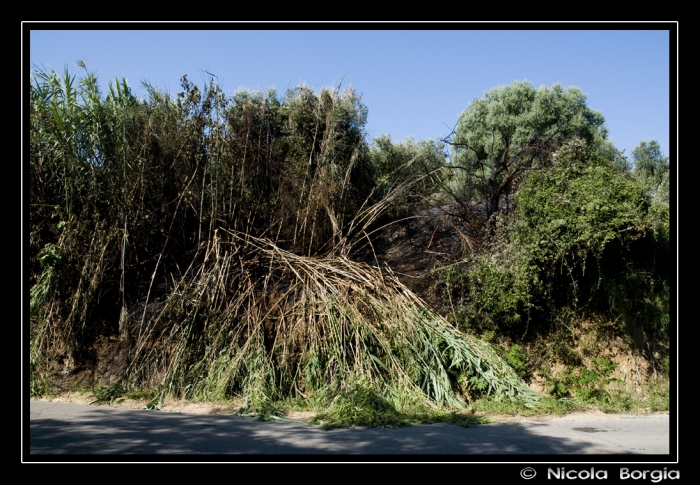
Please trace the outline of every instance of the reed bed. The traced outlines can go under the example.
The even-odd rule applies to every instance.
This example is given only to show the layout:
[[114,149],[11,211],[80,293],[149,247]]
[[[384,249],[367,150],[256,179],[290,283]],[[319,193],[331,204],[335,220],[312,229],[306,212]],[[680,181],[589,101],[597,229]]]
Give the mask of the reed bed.
[[[117,337],[128,343],[127,364],[118,382],[101,396],[157,388],[160,400],[166,395],[195,399],[227,399],[238,395],[246,398],[242,413],[276,416],[284,399],[302,399],[327,408],[361,395],[375,403],[385,400],[399,412],[415,405],[444,409],[463,408],[466,400],[483,393],[527,399],[534,404],[537,398],[486,344],[460,332],[433,312],[375,257],[375,267],[351,260],[385,223],[382,218],[422,180],[435,174],[393,170],[378,183],[364,132],[367,112],[355,91],[325,88],[318,94],[302,84],[283,95],[240,91],[227,98],[213,80],[201,90],[184,77],[177,98],[147,85],[148,98],[135,98],[125,79],[112,82],[103,96],[96,76],[82,65],[84,78],[39,71],[33,74],[30,92],[30,378],[34,394],[44,392],[58,364],[69,370],[88,365],[99,337]],[[423,163],[416,158],[405,165]]]

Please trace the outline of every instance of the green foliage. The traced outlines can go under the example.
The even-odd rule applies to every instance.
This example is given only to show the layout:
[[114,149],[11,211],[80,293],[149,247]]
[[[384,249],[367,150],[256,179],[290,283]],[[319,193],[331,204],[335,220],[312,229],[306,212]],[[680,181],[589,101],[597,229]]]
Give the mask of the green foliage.
[[158,396],[148,401],[143,407],[143,409],[152,410],[161,410],[163,407],[163,403],[162,396]]
[[668,411],[670,403],[670,388],[668,379],[667,377],[663,379],[653,379],[648,382],[645,389],[648,397],[646,398],[644,403],[651,412],[664,411]]
[[471,302],[474,310],[483,323],[490,323],[493,328],[522,324],[522,317],[527,311],[530,305],[533,274],[529,267],[528,262],[522,258],[509,262],[498,262],[489,257],[480,256],[472,269],[468,272],[469,292]]
[[668,319],[668,298],[667,287],[668,255],[665,251],[668,240],[663,209],[650,207],[640,187],[618,171],[610,162],[590,153],[583,144],[573,141],[558,152],[553,169],[531,174],[518,195],[517,221],[513,241],[529,253],[539,269],[539,278],[546,283],[541,294],[557,306],[571,305],[574,310],[588,304],[590,310],[608,312],[613,320],[622,316],[628,325],[641,323],[658,336],[665,335]]
[[427,405],[419,395],[393,389],[388,389],[384,395],[378,391],[376,385],[363,377],[351,377],[345,380],[342,390],[336,384],[324,390],[316,405],[321,411],[309,420],[309,424],[319,426],[325,429],[360,426],[397,428],[417,424],[444,423],[467,427],[488,422],[490,420],[471,414]]
[[411,186],[410,192],[403,195],[393,201],[390,216],[410,214],[432,197],[443,187],[443,180],[446,174],[444,168],[446,156],[443,143],[431,140],[415,142],[412,138],[407,138],[404,142],[398,143],[393,142],[388,134],[374,139],[370,149],[370,155],[377,179],[378,187],[377,196],[385,195],[395,186],[403,181],[414,178],[418,181]]
[[512,344],[502,349],[503,349],[500,353],[501,356],[506,363],[511,366],[519,377],[525,381],[528,381],[531,376],[531,372],[528,366],[527,354],[519,344]]
[[630,174],[633,170],[633,164],[628,159],[624,152],[626,150],[619,150],[612,142],[604,136],[598,136],[596,140],[593,142],[592,147],[596,154],[612,162],[613,165],[622,173]]
[[487,215],[491,216],[498,210],[501,197],[513,192],[527,171],[548,165],[552,153],[567,140],[577,136],[589,143],[606,138],[603,115],[586,107],[586,96],[576,87],[565,89],[560,85],[536,88],[530,82],[522,81],[493,89],[472,103],[460,116],[451,144],[455,150],[454,165],[467,176],[464,197],[487,198]]
[[572,142],[557,154],[555,165],[552,170],[533,173],[523,186],[517,197],[520,223],[516,233],[516,241],[524,247],[539,261],[551,263],[553,271],[559,266],[578,264],[585,273],[585,264],[589,257],[600,258],[608,244],[616,240],[624,248],[641,236],[648,207],[638,187],[620,175],[609,162],[594,155],[587,155],[583,146]]
[[127,399],[140,400],[144,400],[151,401],[158,397],[160,393],[158,389],[154,387],[155,388],[151,388],[139,389],[125,392],[123,397]]
[[[545,415],[562,415],[574,412],[583,412],[596,409],[609,413],[654,412],[668,410],[669,400],[668,381],[651,379],[641,392],[631,392],[620,386],[620,382],[610,387],[600,387],[608,379],[589,369],[585,369],[595,375],[582,389],[564,378],[568,373],[573,373],[575,380],[581,379],[582,368],[573,368],[555,376],[546,375],[549,396],[543,396],[537,408],[532,410],[518,400],[505,400],[492,397],[487,397],[471,402],[468,408],[473,412],[491,415],[515,415],[522,416]],[[579,396],[586,395],[589,399],[574,398],[577,388],[580,392]]]
[[[572,410],[577,407],[586,406],[593,406],[606,412],[628,412],[649,411],[654,412],[668,410],[669,400],[669,394],[668,381],[663,379],[651,379],[640,392],[629,392],[625,387],[625,383],[610,376],[616,368],[615,363],[603,357],[593,358],[589,367],[581,366],[567,366],[566,370],[559,372],[556,376],[545,374],[547,391],[558,404],[563,405]],[[543,409],[548,403],[546,398],[542,400]]]
[[615,391],[609,389],[609,384],[625,384],[618,379],[611,376],[617,365],[608,359],[601,357],[597,357],[592,360],[590,367],[580,366],[567,366],[566,370],[554,376],[545,374],[547,392],[553,397],[558,399],[571,398],[587,403],[604,406],[613,403]]
[[37,258],[43,268],[43,272],[39,276],[35,285],[30,288],[30,312],[37,313],[47,301],[56,282],[56,268],[63,262],[63,258],[58,248],[52,244],[48,244],[38,253]]
[[668,204],[669,200],[669,179],[670,175],[669,166],[669,157],[663,155],[659,143],[655,140],[648,141],[641,141],[633,151],[631,155],[632,161],[634,168],[634,177],[641,186],[648,197],[662,203]]
[[618,321],[618,326],[623,328],[628,325],[637,325],[646,330],[650,338],[664,340],[668,338],[670,327],[670,289],[668,280],[660,278],[652,272],[633,268],[615,278],[602,277],[600,281],[600,305],[607,310],[611,318]]
[[471,376],[473,377],[469,378],[469,382],[474,389],[482,392],[486,390],[488,385],[488,384],[485,379],[479,376]]
[[397,410],[389,401],[376,391],[374,386],[365,379],[360,378],[353,383],[351,378],[346,388],[336,393],[325,409],[310,419],[309,424],[319,425],[326,429],[361,426],[375,427],[379,426],[392,428],[405,426],[409,424],[409,419]]
[[493,332],[507,332],[528,324],[530,311],[534,308],[534,297],[540,284],[538,269],[526,253],[513,246],[506,246],[499,251],[495,251],[490,254],[478,254],[466,262],[451,266],[442,272],[442,277],[446,284],[446,291],[453,304],[452,321],[463,329],[471,329],[481,334],[486,341]]
[[30,397],[41,397],[45,395],[50,394],[54,391],[56,387],[52,379],[43,372],[38,369],[37,367],[38,361],[30,352],[29,375],[29,381]]
[[124,387],[121,383],[119,383],[112,385],[105,385],[99,384],[94,387],[93,394],[94,399],[89,404],[110,404],[120,398],[124,397],[126,391]]
[[[641,188],[627,175],[580,140],[570,140],[557,152],[549,169],[532,172],[517,194],[517,208],[511,216],[501,218],[487,252],[473,256],[467,261],[448,267],[442,274],[451,308],[451,320],[461,327],[483,334],[487,331],[503,332],[518,340],[530,329],[542,331],[548,328],[547,323],[564,328],[585,312],[597,314],[616,322],[618,330],[627,331],[635,327],[643,327],[651,339],[667,339],[669,323],[669,284],[668,207],[662,204],[649,204]],[[512,364],[518,367],[517,358]]]
[[239,416],[253,416],[262,421],[267,421],[282,418],[285,414],[280,405],[274,400],[270,398],[271,390],[265,390],[258,387],[253,387],[244,404],[235,414]]

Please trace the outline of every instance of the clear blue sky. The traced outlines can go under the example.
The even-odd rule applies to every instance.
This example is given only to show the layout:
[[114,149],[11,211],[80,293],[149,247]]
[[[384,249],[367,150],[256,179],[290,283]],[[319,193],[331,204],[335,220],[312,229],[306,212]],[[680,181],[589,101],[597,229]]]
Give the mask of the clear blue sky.
[[[29,56],[31,65],[63,71],[66,66],[77,75],[80,71],[75,62],[84,59],[89,70],[97,73],[104,89],[110,79],[125,77],[138,95],[143,80],[176,94],[183,74],[201,86],[208,72],[215,74],[226,92],[231,93],[242,87],[259,90],[275,87],[280,93],[302,81],[314,88],[330,85],[354,86],[369,111],[367,130],[371,138],[387,133],[398,142],[411,135],[417,140],[445,137],[469,103],[494,87],[525,79],[537,86],[559,83],[566,87],[577,86],[587,95],[588,106],[603,113],[611,140],[629,155],[640,140],[657,139],[666,155],[670,150],[670,103],[670,73],[669,42],[678,42],[664,30],[521,30],[528,24],[513,24],[519,30],[490,30],[488,24],[464,24],[464,30],[281,30],[290,25],[281,24],[279,30],[240,30],[241,25],[231,24],[229,30],[193,30],[188,23],[178,30],[31,30]],[[101,24],[87,24],[98,29]]]

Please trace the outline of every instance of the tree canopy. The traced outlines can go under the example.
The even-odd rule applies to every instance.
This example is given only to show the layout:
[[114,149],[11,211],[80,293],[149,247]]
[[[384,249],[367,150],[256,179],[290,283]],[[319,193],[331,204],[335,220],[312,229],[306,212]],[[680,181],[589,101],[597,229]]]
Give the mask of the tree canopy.
[[443,143],[432,140],[423,140],[416,142],[410,137],[402,142],[395,142],[387,134],[374,139],[370,149],[370,153],[378,186],[377,195],[384,196],[395,187],[401,183],[412,179],[416,180],[407,192],[393,200],[394,208],[390,210],[389,214],[394,216],[404,213],[414,211],[442,189],[441,171],[444,166],[446,157]]
[[663,155],[659,143],[655,140],[648,141],[641,141],[633,151],[631,156],[634,167],[634,173],[637,180],[644,190],[647,195],[652,199],[667,203],[669,198],[669,157]]
[[474,100],[460,116],[457,126],[448,140],[454,150],[454,166],[466,173],[466,188],[471,194],[487,200],[487,216],[491,215],[498,210],[501,197],[511,192],[525,172],[548,163],[551,155],[565,140],[576,137],[590,143],[607,138],[603,115],[587,107],[585,94],[577,87],[563,88],[560,84],[537,88],[529,81],[516,81],[509,85],[498,87],[486,93],[484,97]]

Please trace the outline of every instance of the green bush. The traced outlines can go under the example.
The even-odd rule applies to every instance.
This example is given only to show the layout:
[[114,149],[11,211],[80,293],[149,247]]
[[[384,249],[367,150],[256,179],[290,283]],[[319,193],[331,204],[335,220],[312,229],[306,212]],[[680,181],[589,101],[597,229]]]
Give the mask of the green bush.
[[524,184],[517,197],[516,226],[512,239],[514,243],[528,253],[539,270],[539,277],[544,283],[540,297],[550,302],[543,306],[553,307],[569,306],[575,311],[582,310],[605,313],[613,320],[622,316],[627,325],[653,321],[658,335],[664,335],[668,319],[667,272],[668,265],[667,252],[668,236],[663,209],[649,204],[642,189],[630,178],[617,170],[611,162],[589,152],[584,145],[574,140],[558,152],[552,170],[533,173]]
[[650,204],[641,187],[627,174],[623,173],[610,161],[597,154],[581,141],[574,139],[565,144],[556,154],[551,168],[531,173],[517,195],[517,208],[511,216],[502,216],[495,235],[487,249],[467,262],[453,266],[443,272],[454,322],[481,332],[492,330],[511,332],[531,328],[530,324],[557,323],[557,316],[565,309],[574,316],[587,312],[597,313],[619,323],[622,330],[640,324],[654,337],[665,338],[669,323],[669,275],[668,208],[660,204]]
[[519,344],[513,344],[503,348],[502,346],[500,354],[505,362],[512,367],[518,376],[525,381],[529,380],[531,376],[531,372],[528,366],[527,354]]
[[553,169],[532,173],[517,196],[517,227],[514,237],[515,242],[528,251],[550,278],[562,275],[566,278],[585,275],[586,265],[600,259],[607,248],[617,244],[616,250],[623,253],[628,250],[631,243],[644,235],[645,221],[648,205],[640,188],[617,171],[610,161],[587,152],[585,147],[573,141],[558,152]]
[[514,247],[509,247],[502,252],[491,255],[481,254],[474,257],[471,261],[453,266],[442,272],[442,276],[447,286],[448,295],[453,299],[452,321],[464,328],[470,328],[480,333],[497,330],[507,331],[519,327],[527,322],[529,313],[533,306],[533,293],[539,285],[537,269],[525,253],[519,251]]

